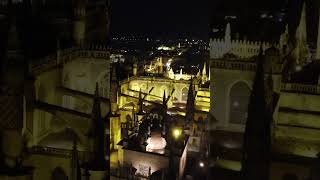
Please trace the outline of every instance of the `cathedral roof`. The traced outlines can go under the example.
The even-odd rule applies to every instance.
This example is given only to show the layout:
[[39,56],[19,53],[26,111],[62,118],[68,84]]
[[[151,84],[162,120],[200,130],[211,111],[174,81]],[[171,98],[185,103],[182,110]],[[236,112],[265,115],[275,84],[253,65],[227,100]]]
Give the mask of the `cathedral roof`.
[[75,138],[79,145],[78,144],[78,149],[84,149],[83,145],[81,145],[81,143],[80,139],[77,135],[76,133],[69,129],[65,129],[65,130],[56,133],[52,133],[40,141],[39,145],[47,147],[62,149],[72,150],[74,139]]

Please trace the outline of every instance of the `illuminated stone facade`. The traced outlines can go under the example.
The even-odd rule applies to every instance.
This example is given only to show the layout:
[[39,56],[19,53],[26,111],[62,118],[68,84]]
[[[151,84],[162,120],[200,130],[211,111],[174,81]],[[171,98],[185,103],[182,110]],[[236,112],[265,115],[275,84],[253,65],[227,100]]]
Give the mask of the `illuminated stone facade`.
[[[9,11],[1,11],[4,15],[4,20],[0,23],[8,23],[8,42],[2,42],[4,47],[9,47],[2,63],[1,78],[1,93],[1,105],[8,100],[6,109],[1,109],[1,118],[7,119],[9,123],[1,123],[1,128],[6,129],[5,134],[0,134],[7,139],[1,150],[6,153],[5,159],[9,160],[2,165],[14,172],[25,166],[34,167],[33,179],[70,179],[77,179],[77,169],[80,164],[87,162],[94,158],[90,143],[96,136],[88,137],[88,133],[93,125],[92,118],[94,111],[94,99],[101,99],[101,118],[105,118],[110,110],[110,55],[106,48],[105,43],[108,33],[108,18],[107,9],[108,3],[102,3],[104,8],[89,9],[90,14],[86,14],[89,6],[101,7],[101,3],[78,0],[71,3],[70,11],[75,13],[71,16],[65,17],[62,11],[63,21],[59,21],[62,27],[66,21],[74,28],[61,30],[57,23],[55,13],[49,20],[54,27],[70,35],[69,43],[60,43],[63,35],[57,37],[57,47],[53,50],[45,51],[47,43],[43,45],[43,49],[35,51],[31,46],[32,42],[22,42],[20,32],[28,33],[23,25],[16,26],[21,21],[11,21],[11,19],[17,19],[24,15],[31,19],[32,23],[40,20],[27,12],[32,12],[40,16],[40,7],[53,13],[50,4],[57,2],[43,1],[41,6],[35,2],[19,4],[20,1],[14,2],[13,6],[6,6],[5,2],[0,8]],[[99,179],[101,174],[97,167],[88,170],[92,173],[91,179]],[[21,8],[21,14],[11,9],[14,5],[17,9]],[[23,49],[22,44],[30,44],[30,49]],[[91,18],[97,18],[95,22],[87,22]],[[105,21],[103,27],[99,26],[99,21]],[[24,148],[11,149],[12,145]],[[11,112],[12,116],[7,116],[5,112]],[[57,7],[66,5],[57,3]],[[22,101],[17,104],[13,104],[18,100]],[[35,56],[31,53],[40,53]],[[59,45],[68,46],[63,48]],[[96,32],[91,32],[92,28]],[[96,37],[103,34],[100,38]],[[14,108],[17,112],[12,111]],[[106,135],[110,132],[106,131]]]
[[[310,85],[287,83],[281,81],[281,75],[273,71],[274,92],[278,92],[280,95],[279,99],[276,103],[275,110],[273,115],[272,130],[272,136],[273,140],[272,148],[275,153],[295,155],[299,157],[316,158],[320,149],[318,129],[319,125],[316,120],[319,119],[319,104],[317,100],[320,96],[319,89],[319,85]],[[214,59],[211,63],[212,78],[211,83],[212,94],[211,95],[211,112],[217,121],[210,123],[210,130],[216,131],[235,132],[242,134],[245,128],[246,117],[241,121],[241,114],[247,116],[247,104],[249,99],[256,66],[254,62],[249,62],[221,60]],[[291,168],[296,169],[298,167],[302,168],[301,164],[299,165],[287,164],[281,161],[279,162],[275,161],[272,167],[272,173],[279,173],[275,167],[284,166],[287,172],[295,172]],[[221,144],[225,148],[242,148],[234,138],[232,141],[224,140],[225,144]],[[241,164],[229,165],[223,161],[219,160],[220,166],[229,169],[233,169]],[[300,174],[294,173],[299,177],[303,178],[307,177],[309,165],[308,168],[304,167]],[[233,121],[235,116],[238,121]],[[217,137],[220,134],[214,133]]]
[[223,39],[215,39],[217,38],[210,39],[210,57],[213,58],[218,59],[216,58],[221,58],[226,54],[233,54],[239,57],[240,58],[248,58],[258,54],[261,45],[264,50],[271,47],[271,44],[267,42],[250,41],[244,40],[238,40],[240,39],[232,40],[231,37],[231,27],[229,23],[228,22],[225,33],[225,38]]
[[[207,77],[197,76],[191,80],[191,74],[184,74],[181,76],[173,74],[173,72],[170,68],[160,74],[159,67],[163,63],[160,57],[155,64],[147,65],[143,68],[148,68],[148,76],[141,76],[137,74],[125,80],[120,82],[118,103],[119,109],[119,116],[112,126],[111,131],[111,147],[116,153],[113,159],[117,159],[119,164],[112,166],[125,167],[131,164],[137,171],[135,175],[149,177],[153,172],[162,171],[169,168],[169,159],[168,151],[171,147],[170,140],[171,132],[178,129],[171,129],[163,131],[159,134],[159,131],[151,132],[149,138],[145,138],[146,147],[139,150],[135,148],[130,148],[127,142],[130,138],[135,137],[142,127],[140,127],[143,122],[152,119],[164,119],[164,112],[161,111],[164,102],[168,118],[174,118],[176,122],[169,125],[179,129],[179,134],[188,134],[188,141],[184,144],[182,149],[178,149],[174,159],[179,159],[174,164],[176,169],[180,173],[176,176],[181,178],[184,171],[186,160],[186,153],[189,151],[200,152],[204,140],[203,134],[206,129],[206,124],[210,107],[210,89],[202,87],[202,81],[208,82],[209,79],[206,74],[206,66],[204,66],[203,75]],[[190,85],[191,81],[194,92],[195,99],[193,107],[194,114],[192,118],[191,127],[185,120],[188,109],[187,104],[190,94]],[[173,78],[166,76],[171,73]],[[169,135],[165,139],[164,137],[165,133]],[[147,171],[151,166],[150,173]],[[137,68],[132,71],[137,72]],[[161,126],[162,129],[167,126]],[[132,123],[136,121],[140,123]],[[152,143],[157,142],[157,144]]]
[[[242,136],[245,129],[245,124],[247,117],[248,109],[247,109],[256,69],[256,57],[259,48],[263,50],[265,65],[266,77],[272,73],[273,87],[272,91],[280,95],[274,104],[274,108],[271,135],[272,133],[272,154],[286,155],[284,159],[278,158],[272,158],[271,175],[274,179],[280,179],[287,173],[296,174],[299,179],[308,177],[308,169],[310,170],[312,159],[316,158],[317,154],[320,150],[319,137],[319,125],[317,121],[320,117],[319,104],[318,98],[320,98],[319,83],[316,82],[307,84],[302,81],[294,80],[294,75],[304,76],[308,70],[304,71],[302,69],[317,65],[316,59],[308,65],[310,61],[308,49],[306,49],[305,10],[304,6],[296,35],[297,43],[291,50],[288,46],[289,33],[288,35],[288,26],[283,34],[281,35],[279,43],[281,48],[276,45],[270,48],[262,43],[254,47],[250,47],[248,43],[242,42],[235,46],[243,51],[231,50],[225,50],[231,46],[226,43],[231,39],[226,35],[225,40],[211,40],[211,60],[210,64],[211,78],[211,112],[215,120],[210,123],[210,128],[213,133],[212,138],[221,138],[220,146],[233,152],[241,151],[241,140],[236,140],[235,135]],[[222,167],[239,171],[241,167],[240,163],[237,164],[241,159],[234,160],[235,164],[227,163],[231,159],[226,158],[227,161],[222,163],[222,157],[218,164]],[[291,62],[295,67],[288,71]],[[247,53],[249,47],[252,49],[254,53]],[[278,171],[277,167],[283,167],[282,173]],[[226,33],[230,31],[228,24]],[[302,164],[301,158],[306,160]],[[231,141],[225,139],[229,136]],[[286,162],[289,158],[291,163]],[[300,172],[295,170],[301,168]],[[308,166],[303,166],[305,162]]]
[[[58,58],[61,60],[59,64],[56,59],[51,59],[48,64],[42,63],[41,67],[34,65],[32,70],[36,73],[36,79],[34,83],[35,87],[35,94],[36,108],[27,112],[24,121],[24,134],[29,138],[29,146],[44,146],[48,148],[56,148],[72,151],[72,140],[64,142],[58,141],[52,141],[50,137],[56,133],[64,132],[66,128],[71,128],[77,135],[79,139],[79,150],[86,151],[87,147],[88,137],[86,136],[90,122],[90,116],[93,104],[93,94],[96,81],[99,85],[100,96],[106,99],[109,99],[110,85],[110,70],[109,53],[102,49],[88,49],[84,50],[75,48],[76,49],[68,49],[66,53]],[[44,173],[48,178],[52,175],[44,170],[44,169],[40,168],[34,172],[34,178],[45,178]],[[31,156],[32,160],[28,161],[36,164],[46,159],[46,155]],[[102,114],[105,115],[110,111],[110,105],[107,101],[103,101],[101,105],[102,109]],[[49,167],[54,168],[59,165],[58,161],[51,161],[56,163]],[[70,158],[65,158],[66,167],[71,168],[66,164],[70,163]],[[69,170],[62,167],[65,171],[67,176],[69,176]],[[59,111],[59,107],[64,108]],[[46,152],[49,156],[50,151]],[[72,113],[73,111],[78,113]]]

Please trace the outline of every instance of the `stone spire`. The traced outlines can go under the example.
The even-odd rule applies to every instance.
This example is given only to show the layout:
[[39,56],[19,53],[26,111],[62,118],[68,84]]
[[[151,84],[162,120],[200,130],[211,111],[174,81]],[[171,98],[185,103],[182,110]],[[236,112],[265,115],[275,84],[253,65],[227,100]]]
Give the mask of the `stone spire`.
[[101,110],[100,105],[99,90],[99,86],[97,82],[96,84],[94,98],[92,113],[92,118],[93,120],[97,120],[101,119]]
[[99,92],[99,87],[97,82],[96,85],[92,113],[92,127],[93,127],[90,134],[93,142],[93,148],[92,150],[94,154],[93,153],[93,158],[91,164],[92,168],[102,170],[106,167],[105,153],[106,151],[105,138],[105,134],[106,124],[103,120],[101,113],[100,101]]
[[119,87],[116,71],[116,66],[115,64],[112,68],[111,83],[110,99],[111,103],[111,110],[112,114],[116,114],[118,109],[118,91]]
[[204,66],[202,72],[202,83],[205,83],[206,82],[208,78],[207,79],[206,68],[206,63],[205,61]]
[[225,39],[224,37],[225,43],[225,52],[223,53],[228,53],[230,51],[231,47],[231,30],[230,23],[228,23],[226,27],[225,34]]
[[225,35],[225,42],[230,42],[231,44],[231,27],[229,22],[226,26]]
[[25,5],[21,2],[13,2],[10,0],[8,3],[8,32],[7,37],[2,40],[7,40],[7,43],[4,43],[6,48],[5,53],[5,57],[1,63],[1,76],[2,74],[1,81],[13,91],[18,93],[22,93],[23,89],[23,84],[26,76],[29,75],[29,65],[26,57],[22,40],[21,35],[25,28],[21,22],[23,18],[28,18],[28,14],[27,14]]
[[85,0],[75,0],[73,6],[74,11],[73,12],[73,39],[76,46],[81,46],[84,44],[86,32],[86,11],[87,1]]
[[211,80],[210,75],[211,77],[211,69],[210,71],[211,65],[209,61],[209,67],[208,72],[209,70],[208,78],[209,82]]
[[163,105],[166,106],[166,94],[164,89],[163,96]]
[[205,62],[203,67],[202,74],[202,75],[206,75],[206,62]]
[[295,54],[296,63],[299,65],[303,64],[308,60],[309,52],[307,45],[307,36],[306,17],[306,3],[304,2],[302,9],[299,25],[297,28],[295,37],[296,39],[296,43],[294,52]]
[[194,102],[195,98],[194,96],[195,94],[193,84],[193,79],[190,80],[190,85],[188,91],[188,97],[186,107],[186,121],[187,123],[193,121],[194,117]]
[[138,114],[143,114],[143,102],[141,89],[140,87],[139,94],[139,98],[138,103],[139,107]]
[[181,67],[180,72],[177,79],[179,80],[183,78],[183,71]]
[[133,76],[137,76],[138,70],[138,64],[135,62],[133,65]]
[[317,46],[316,55],[316,59],[318,59],[319,61],[320,57],[320,7],[319,9],[319,17],[318,32]]
[[166,94],[164,89],[163,98],[163,103],[162,101],[163,109],[163,118],[161,122],[162,131],[161,136],[162,134],[162,137],[166,138],[166,127],[167,111],[167,99]]
[[281,50],[280,48],[282,54],[285,55],[287,55],[288,47],[289,35],[289,31],[288,24],[286,24],[285,30],[286,31],[281,34],[279,42],[280,46]]
[[271,135],[271,121],[272,117],[268,110],[268,109],[265,97],[266,97],[266,93],[264,73],[264,60],[262,54],[262,48],[260,48],[260,53],[258,57],[257,68],[253,86],[248,107],[248,116],[245,129],[243,150],[242,171],[245,180],[254,180],[258,179],[263,180],[269,180],[270,153]]
[[171,67],[168,73],[170,79],[175,79],[175,75],[172,68]]
[[158,66],[159,70],[158,68],[158,73],[161,74],[163,73],[163,65],[164,67],[162,57],[159,57],[158,62]]
[[78,172],[79,164],[77,144],[76,134],[72,131],[73,133],[73,145],[71,161],[71,180],[78,180]]

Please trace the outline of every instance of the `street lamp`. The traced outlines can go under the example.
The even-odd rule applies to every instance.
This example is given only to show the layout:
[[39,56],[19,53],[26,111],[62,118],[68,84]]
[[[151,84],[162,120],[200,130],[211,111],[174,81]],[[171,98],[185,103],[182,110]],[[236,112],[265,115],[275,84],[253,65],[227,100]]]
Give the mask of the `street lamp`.
[[181,135],[181,129],[173,129],[173,135],[176,139],[177,138]]
[[204,167],[204,163],[201,161],[200,160],[199,165],[202,169]]

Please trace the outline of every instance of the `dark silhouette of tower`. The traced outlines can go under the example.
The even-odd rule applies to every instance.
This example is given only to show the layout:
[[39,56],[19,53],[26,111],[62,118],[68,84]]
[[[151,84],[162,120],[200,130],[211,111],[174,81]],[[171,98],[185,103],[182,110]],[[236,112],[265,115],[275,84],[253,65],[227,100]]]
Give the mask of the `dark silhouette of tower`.
[[188,97],[186,107],[186,121],[189,122],[193,121],[194,115],[194,109],[195,93],[193,83],[193,79],[191,79],[190,84],[188,91]]
[[270,151],[271,135],[270,136],[271,117],[266,100],[265,78],[264,71],[264,58],[262,54],[262,47],[260,53],[257,60],[257,68],[253,86],[248,107],[248,116],[245,129],[243,150],[242,171],[244,180],[252,180],[256,179],[263,180],[268,180],[269,178],[270,155]]
[[100,99],[99,95],[99,91],[98,82],[96,85],[95,94],[92,112],[92,126],[90,134],[90,138],[92,139],[93,143],[93,156],[92,160],[91,165],[94,170],[106,170],[107,166],[107,163],[105,159],[106,155],[106,134],[105,136],[106,128],[106,124],[103,119],[101,115]]

